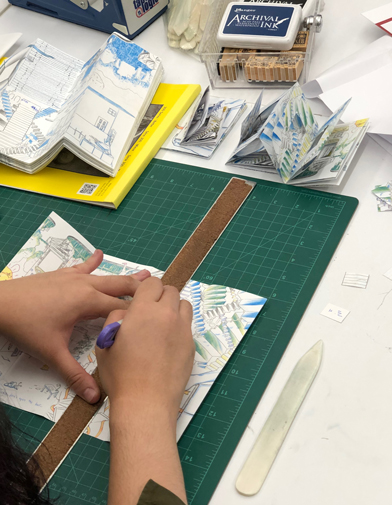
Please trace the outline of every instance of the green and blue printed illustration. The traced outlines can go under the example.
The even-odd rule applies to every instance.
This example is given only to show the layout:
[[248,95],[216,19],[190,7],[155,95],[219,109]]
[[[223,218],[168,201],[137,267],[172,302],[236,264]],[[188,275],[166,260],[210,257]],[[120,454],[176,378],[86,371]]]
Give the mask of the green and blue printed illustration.
[[[266,302],[265,298],[227,286],[210,285],[190,280],[180,295],[193,305],[192,332],[196,350],[192,372],[185,389],[178,416],[177,427],[177,438],[179,439],[214,382]],[[74,394],[58,375],[55,370],[23,353],[0,335],[0,402],[46,417],[56,422],[73,399]],[[0,274],[0,281],[48,272],[82,263],[93,253],[94,247],[73,228],[56,214],[52,212]],[[103,319],[79,322],[75,327],[71,338],[70,349],[76,360],[91,374],[96,367],[95,341],[104,323]],[[162,277],[163,271],[106,255],[94,275],[129,275],[146,268],[155,276]],[[87,427],[86,433],[103,440],[109,440],[109,419],[110,407],[107,400]],[[152,349],[151,360],[156,359]]]
[[345,102],[320,128],[299,84],[295,85],[281,97],[266,107],[261,107],[261,94],[247,120],[246,128],[250,135],[242,132],[240,142],[228,162],[254,169],[276,170],[284,183],[299,184],[335,184],[339,183],[368,127],[368,119],[340,125],[338,123],[350,101]]
[[373,195],[377,198],[377,204],[378,212],[392,211],[392,181],[390,181],[383,185],[377,185],[372,191]]

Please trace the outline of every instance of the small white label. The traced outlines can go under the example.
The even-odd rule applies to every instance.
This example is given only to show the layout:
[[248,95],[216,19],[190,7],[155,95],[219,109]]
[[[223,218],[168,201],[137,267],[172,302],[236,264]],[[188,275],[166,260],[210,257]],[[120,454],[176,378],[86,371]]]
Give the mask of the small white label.
[[320,314],[324,316],[334,320],[340,323],[346,318],[350,311],[336,306],[332,304],[328,304],[323,310]]
[[84,183],[77,193],[77,194],[91,196],[96,190],[99,186],[99,184],[85,183]]
[[368,286],[367,285],[369,279],[369,275],[363,274],[351,273],[347,273],[347,271],[343,280],[342,285],[345,286],[360,288],[364,289]]

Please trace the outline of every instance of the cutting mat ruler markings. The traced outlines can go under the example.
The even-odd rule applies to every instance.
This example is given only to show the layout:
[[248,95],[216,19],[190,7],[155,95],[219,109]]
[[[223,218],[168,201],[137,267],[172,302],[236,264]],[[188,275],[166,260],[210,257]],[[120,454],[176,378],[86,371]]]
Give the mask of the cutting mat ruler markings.
[[[246,343],[240,347],[224,372],[226,380],[220,381],[219,388],[214,387],[211,391],[206,402],[198,413],[200,423],[193,425],[184,435],[180,443],[180,451],[183,467],[192,466],[199,468],[200,477],[195,479],[190,499],[191,504],[200,488],[211,466],[234,422],[267,357],[269,352],[274,344],[316,262],[340,215],[340,211],[334,216],[324,212],[321,206],[327,200],[325,196],[316,197],[312,196],[307,197],[319,203],[313,212],[302,212],[298,219],[297,226],[305,223],[303,230],[298,236],[299,240],[298,245],[309,250],[307,263],[296,262],[296,248],[286,259],[288,265],[296,266],[298,281],[286,281],[293,286],[289,297],[278,298],[275,289],[279,281],[272,288],[272,294],[266,296],[273,299],[276,303],[283,302],[288,304],[286,308],[282,308],[278,318],[269,317],[268,310],[263,311],[256,325],[262,325],[262,320],[269,320],[269,323],[277,323],[275,331],[268,332],[270,338],[260,337],[257,329],[251,330],[251,339],[263,340],[263,349],[258,354],[257,358],[253,352],[249,357]],[[275,239],[268,239],[264,241],[252,251],[244,254],[241,259],[266,247],[273,251],[272,244],[281,236],[289,234],[288,238],[292,236],[293,229],[292,224],[286,225],[284,221],[281,231],[276,233]],[[317,247],[305,246],[306,234],[309,230],[319,235],[316,240]],[[226,412],[227,407],[219,405],[222,401],[230,403],[230,414],[226,419],[216,418],[221,413]],[[328,222],[324,222],[322,230],[316,228],[315,218],[328,218]],[[278,280],[286,280],[286,272],[284,268]],[[273,197],[286,193],[284,189],[278,189]],[[197,463],[199,451],[203,453],[201,465]],[[273,269],[277,267],[278,258],[271,267]],[[343,208],[344,203],[340,202],[337,208]],[[231,388],[236,392],[230,396]],[[223,270],[230,266],[224,266],[219,269]],[[258,198],[254,195],[250,200]],[[202,447],[206,443],[210,447]],[[330,201],[328,207],[333,207]],[[294,203],[294,208],[300,206]],[[236,381],[243,381],[235,385]],[[253,364],[248,365],[251,359]],[[259,292],[264,292],[261,287]],[[287,237],[284,243],[288,243]],[[278,200],[274,199],[275,205]]]
[[[161,279],[164,286],[174,286],[181,292],[228,225],[251,192],[256,183],[237,178],[232,178],[223,191],[169,266]],[[55,424],[27,462],[27,467],[30,472],[36,473],[35,479],[41,491],[45,487],[77,442],[104,403],[106,395],[101,383],[98,367],[91,374],[100,389],[100,399],[94,405],[90,405],[78,396],[74,397],[60,419],[56,420]],[[38,465],[40,471],[35,472]],[[102,347],[97,341],[97,346]]]
[[[267,304],[219,377],[179,443],[179,448],[190,505],[207,504],[239,440],[334,252],[357,205],[355,199],[257,180],[257,186],[193,277],[199,281],[227,285],[268,297]],[[91,242],[109,254],[166,269],[227,183],[231,175],[154,160],[116,212],[0,188],[0,215],[1,223],[0,252],[7,263],[52,209],[65,219]],[[83,435],[54,477],[49,486],[52,492],[61,494],[60,505],[105,504],[108,478],[108,444]],[[15,423],[40,440],[53,424],[37,416],[9,408]]]

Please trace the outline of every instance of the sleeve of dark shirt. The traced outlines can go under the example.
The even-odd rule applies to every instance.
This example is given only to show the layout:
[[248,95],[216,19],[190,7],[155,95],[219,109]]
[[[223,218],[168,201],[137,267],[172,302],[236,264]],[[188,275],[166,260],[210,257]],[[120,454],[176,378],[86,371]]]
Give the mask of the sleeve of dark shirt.
[[161,486],[152,480],[149,480],[144,488],[137,504],[138,505],[185,505],[184,502],[175,495],[172,492]]

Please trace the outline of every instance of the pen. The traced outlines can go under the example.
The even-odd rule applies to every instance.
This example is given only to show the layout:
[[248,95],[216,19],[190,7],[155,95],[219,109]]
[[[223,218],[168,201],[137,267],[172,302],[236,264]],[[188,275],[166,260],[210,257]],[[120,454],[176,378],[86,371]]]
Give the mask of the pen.
[[101,349],[109,348],[113,345],[116,335],[123,321],[122,318],[121,320],[109,324],[103,328],[99,335],[97,339],[96,345]]

